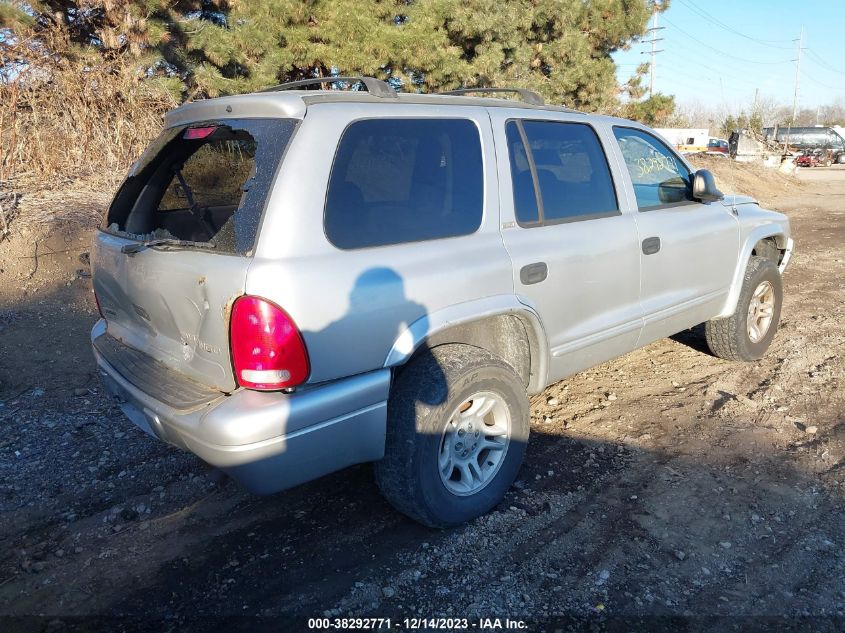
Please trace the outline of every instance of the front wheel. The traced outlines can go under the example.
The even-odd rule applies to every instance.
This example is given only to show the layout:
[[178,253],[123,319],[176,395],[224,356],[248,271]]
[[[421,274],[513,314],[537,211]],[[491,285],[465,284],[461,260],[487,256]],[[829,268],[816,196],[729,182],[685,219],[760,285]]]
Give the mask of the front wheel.
[[726,318],[714,319],[705,323],[705,334],[708,345],[713,354],[724,359],[747,361],[757,360],[763,356],[771,344],[779,323],[783,294],[781,276],[775,263],[770,258],[754,256],[750,258],[745,274],[742,287],[734,314]]
[[529,407],[525,387],[511,366],[486,350],[470,346],[454,344],[423,351],[397,377],[388,402],[388,425],[384,458],[375,465],[376,480],[383,494],[401,512],[430,527],[447,527],[460,524],[486,513],[499,503],[514,480],[523,460],[529,433]]

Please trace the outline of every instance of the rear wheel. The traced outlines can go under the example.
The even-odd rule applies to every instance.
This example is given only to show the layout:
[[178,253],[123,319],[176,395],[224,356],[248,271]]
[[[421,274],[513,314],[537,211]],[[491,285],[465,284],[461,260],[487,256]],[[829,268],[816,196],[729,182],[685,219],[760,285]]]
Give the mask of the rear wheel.
[[430,527],[454,526],[484,514],[499,503],[515,478],[522,462],[529,433],[529,409],[525,386],[509,364],[484,350],[466,345],[444,345],[421,353],[397,377],[388,402],[388,426],[384,459],[375,465],[376,481],[385,496],[399,511]]
[[734,314],[729,317],[708,321],[705,325],[705,334],[708,345],[713,354],[725,359],[747,361],[757,360],[763,356],[772,342],[778,326],[782,302],[782,283],[780,274],[774,262],[768,258],[755,256],[750,259],[746,271],[743,284]]

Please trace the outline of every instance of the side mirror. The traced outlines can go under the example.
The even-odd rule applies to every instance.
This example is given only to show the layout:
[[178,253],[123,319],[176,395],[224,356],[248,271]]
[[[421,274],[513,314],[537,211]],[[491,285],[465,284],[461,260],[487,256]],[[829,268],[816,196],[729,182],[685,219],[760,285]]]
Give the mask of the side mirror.
[[693,188],[693,197],[703,202],[711,202],[723,199],[725,195],[717,188],[713,174],[709,170],[701,169],[694,173]]

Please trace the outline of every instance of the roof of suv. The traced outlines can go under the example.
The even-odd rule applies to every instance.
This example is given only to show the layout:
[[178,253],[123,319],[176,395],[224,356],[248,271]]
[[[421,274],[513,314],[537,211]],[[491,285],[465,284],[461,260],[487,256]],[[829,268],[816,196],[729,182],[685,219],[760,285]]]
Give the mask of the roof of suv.
[[602,120],[632,123],[626,120],[597,114],[589,114],[557,105],[536,105],[513,99],[442,94],[396,93],[396,99],[377,96],[364,91],[350,90],[285,90],[252,93],[202,100],[184,104],[166,114],[165,123],[166,127],[211,119],[239,117],[278,117],[303,118],[308,106],[323,103],[346,103],[384,105],[400,103],[411,104],[451,106],[501,107],[540,111],[564,112]]
[[[462,106],[503,107],[512,107],[561,111],[574,113],[579,111],[561,106],[549,105],[537,105],[518,100],[498,97],[479,97],[460,95],[429,93],[413,93],[397,92],[396,97],[403,103]],[[375,96],[363,91],[321,90],[307,90],[305,91],[284,91],[289,94],[296,94],[301,97],[306,104],[332,102],[374,103],[372,102],[389,103],[393,100]]]

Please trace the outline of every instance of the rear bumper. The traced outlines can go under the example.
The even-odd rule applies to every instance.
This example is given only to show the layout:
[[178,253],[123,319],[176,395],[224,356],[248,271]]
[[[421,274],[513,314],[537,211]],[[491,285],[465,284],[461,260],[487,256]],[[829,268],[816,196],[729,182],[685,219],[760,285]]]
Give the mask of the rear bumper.
[[[387,400],[390,383],[390,369],[384,369],[287,394],[279,392],[261,392],[240,390],[189,409],[177,409],[140,390],[110,364],[95,348],[94,352],[103,382],[109,392],[117,398],[123,411],[134,424],[152,436],[189,451],[231,476],[252,492],[266,494],[294,486],[351,465],[381,459],[384,451]],[[105,322],[100,320],[92,331],[92,340],[107,335]]]

